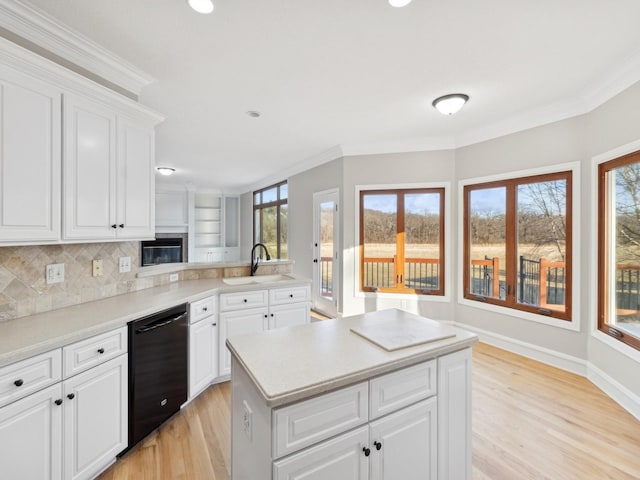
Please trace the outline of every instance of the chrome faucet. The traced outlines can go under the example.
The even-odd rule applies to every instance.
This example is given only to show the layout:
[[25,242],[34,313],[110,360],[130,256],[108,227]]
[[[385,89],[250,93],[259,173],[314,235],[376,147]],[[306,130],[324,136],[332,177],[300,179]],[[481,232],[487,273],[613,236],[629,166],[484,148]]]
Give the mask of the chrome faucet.
[[254,276],[259,264],[260,257],[254,255],[257,247],[262,247],[266,255],[266,260],[270,260],[271,258],[267,248],[264,244],[260,243],[256,243],[253,247],[251,251],[251,271],[250,276]]

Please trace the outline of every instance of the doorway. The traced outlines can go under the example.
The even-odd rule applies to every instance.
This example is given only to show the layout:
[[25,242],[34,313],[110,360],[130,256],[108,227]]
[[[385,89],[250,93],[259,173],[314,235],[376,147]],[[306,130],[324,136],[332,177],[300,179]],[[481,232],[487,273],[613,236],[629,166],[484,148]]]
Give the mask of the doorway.
[[338,310],[339,280],[340,275],[339,232],[338,197],[338,188],[314,193],[313,200],[313,216],[314,230],[313,253],[314,262],[313,269],[312,297],[313,309],[332,318],[337,316]]

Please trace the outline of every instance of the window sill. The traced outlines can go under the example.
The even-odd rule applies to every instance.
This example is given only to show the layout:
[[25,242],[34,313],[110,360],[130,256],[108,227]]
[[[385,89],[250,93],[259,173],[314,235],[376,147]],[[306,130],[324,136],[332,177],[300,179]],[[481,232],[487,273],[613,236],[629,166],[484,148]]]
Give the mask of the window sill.
[[[567,330],[579,332],[580,328],[579,322],[572,320],[573,321],[555,319],[555,318],[523,311],[511,308],[500,306],[462,298],[457,302],[461,305],[486,310],[503,315],[515,317],[525,320]],[[574,319],[579,317],[579,313],[574,310],[573,315]]]

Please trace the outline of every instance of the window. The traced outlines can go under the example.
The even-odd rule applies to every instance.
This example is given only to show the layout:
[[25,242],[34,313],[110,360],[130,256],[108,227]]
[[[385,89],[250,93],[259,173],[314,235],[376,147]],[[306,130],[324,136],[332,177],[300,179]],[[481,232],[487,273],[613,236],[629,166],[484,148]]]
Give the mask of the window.
[[257,191],[253,193],[254,215],[254,222],[253,227],[255,243],[263,243],[267,248],[272,258],[287,259],[287,203],[288,195],[287,182],[285,181],[280,183]]
[[598,297],[598,328],[605,333],[640,350],[640,151],[631,154],[600,164],[598,174]]
[[566,320],[571,320],[571,224],[571,171],[464,186],[464,298],[475,300]]
[[360,191],[360,281],[361,291],[369,291],[444,295],[444,188],[428,189],[378,190]]

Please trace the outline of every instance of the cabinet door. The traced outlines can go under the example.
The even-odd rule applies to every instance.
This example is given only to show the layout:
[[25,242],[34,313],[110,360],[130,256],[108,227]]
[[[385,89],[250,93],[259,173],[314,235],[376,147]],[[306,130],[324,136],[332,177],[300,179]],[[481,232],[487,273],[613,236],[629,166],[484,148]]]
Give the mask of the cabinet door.
[[[436,397],[431,398],[387,416],[370,424],[370,436],[371,480],[437,480],[437,402]],[[452,479],[458,477],[440,477]]]
[[189,397],[192,398],[211,383],[214,378],[217,377],[218,363],[217,327],[216,316],[214,315],[201,320],[197,323],[190,326],[189,358]]
[[6,67],[0,67],[0,172],[0,233],[1,243],[14,243],[24,241],[58,240],[60,236],[60,176],[61,160],[60,147],[61,125],[61,94],[59,90],[39,83]]
[[310,322],[310,305],[307,301],[303,303],[297,303],[286,305],[271,306],[269,316],[269,329],[300,325],[306,324]]
[[438,437],[438,477],[459,480],[470,480],[472,476],[471,388],[472,362],[471,349],[467,348],[438,358],[438,422],[440,426]]
[[67,380],[63,382],[64,408],[64,437],[65,441],[64,460],[64,480],[92,478],[107,465],[127,446],[128,396],[127,355],[122,355],[110,361]]
[[113,111],[101,105],[79,97],[64,94],[64,183],[64,239],[110,239],[115,238],[117,227],[115,215],[116,175],[115,169],[116,141],[116,116]]
[[257,309],[242,310],[230,312],[225,312],[220,314],[219,349],[220,358],[219,371],[219,376],[229,375],[231,368],[231,356],[226,344],[226,339],[230,336],[262,332],[268,328],[268,312],[267,308],[255,308]]
[[155,215],[154,144],[155,138],[153,129],[139,124],[128,118],[120,116],[118,120],[117,190],[117,213],[116,218],[118,238],[135,239],[153,238],[155,234]]
[[23,479],[58,480],[62,478],[62,405],[56,405],[54,401],[62,399],[61,385],[57,384],[0,409],[0,475],[6,479]]
[[[363,454],[363,449],[368,443],[368,427],[364,426],[307,449],[278,461],[273,464],[273,480],[325,480],[329,479],[342,480],[369,480],[369,459]],[[395,477],[394,480],[405,479],[402,477]]]

